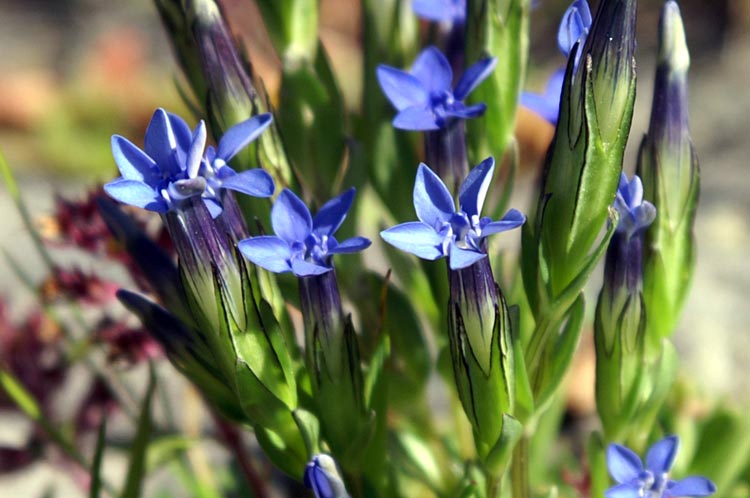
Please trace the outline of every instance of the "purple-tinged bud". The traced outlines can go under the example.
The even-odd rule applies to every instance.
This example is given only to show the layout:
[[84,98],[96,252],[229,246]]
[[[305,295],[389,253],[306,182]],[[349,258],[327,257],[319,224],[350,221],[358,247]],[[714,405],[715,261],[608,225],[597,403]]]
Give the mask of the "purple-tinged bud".
[[333,458],[325,454],[319,454],[314,456],[307,466],[304,473],[304,484],[314,492],[316,498],[350,498],[335,462]]
[[465,125],[463,121],[452,121],[442,129],[425,132],[424,144],[426,163],[432,166],[438,175],[453,192],[457,192],[460,185],[469,172],[465,133]]
[[682,19],[676,1],[667,1],[664,6],[660,22],[658,60],[649,130],[641,145],[637,173],[643,178],[645,194],[652,199],[659,211],[659,220],[645,233],[644,272],[644,299],[646,308],[659,311],[650,314],[646,333],[651,346],[657,346],[663,337],[667,337],[673,332],[679,318],[693,275],[695,242],[692,234],[699,194],[699,169],[698,160],[691,140],[688,121],[687,74],[690,62]]
[[[317,377],[325,374],[335,379],[343,373],[339,370],[341,365],[344,319],[335,271],[333,269],[323,274],[298,278],[299,285],[301,308],[305,326],[305,349],[310,372]],[[314,382],[319,382],[320,378],[315,378]]]

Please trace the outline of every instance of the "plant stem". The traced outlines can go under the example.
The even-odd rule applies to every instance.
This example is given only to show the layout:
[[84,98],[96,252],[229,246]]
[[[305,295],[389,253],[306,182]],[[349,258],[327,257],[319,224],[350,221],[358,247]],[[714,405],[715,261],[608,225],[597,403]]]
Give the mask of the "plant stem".
[[529,447],[529,438],[525,433],[518,442],[514,450],[511,468],[512,498],[530,498],[528,457]]

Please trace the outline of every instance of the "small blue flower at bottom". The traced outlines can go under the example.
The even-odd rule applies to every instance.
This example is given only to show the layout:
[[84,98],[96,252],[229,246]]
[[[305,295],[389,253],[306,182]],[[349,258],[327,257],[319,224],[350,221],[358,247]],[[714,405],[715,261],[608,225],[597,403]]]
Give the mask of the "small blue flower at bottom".
[[364,237],[354,237],[340,243],[332,236],[343,222],[351,206],[356,189],[352,188],[324,204],[313,219],[305,203],[290,190],[286,189],[280,194],[273,206],[271,214],[271,222],[276,236],[259,236],[240,241],[238,246],[243,255],[253,263],[270,271],[278,273],[292,272],[299,277],[303,277],[324,274],[332,269],[331,258],[333,254],[351,253],[363,250],[372,243]]
[[414,203],[416,214],[420,221],[404,223],[381,232],[381,236],[385,241],[398,248],[424,259],[433,260],[448,256],[450,268],[455,270],[467,267],[486,256],[485,238],[490,235],[512,229],[522,225],[525,221],[525,216],[515,209],[510,209],[500,221],[493,221],[488,217],[479,217],[489,188],[494,168],[494,159],[490,157],[486,159],[471,171],[459,189],[460,210],[456,210],[451,194],[440,178],[425,164],[420,164],[414,188]]
[[304,484],[314,492],[316,498],[349,498],[349,495],[339,474],[335,461],[329,455],[323,454],[318,454],[313,457],[311,461],[307,464],[304,475]]
[[623,234],[628,238],[641,231],[646,229],[654,220],[656,216],[656,208],[650,202],[643,200],[643,188],[641,179],[636,174],[629,182],[625,173],[621,173],[619,184],[614,203],[614,208],[619,212],[619,219],[617,232]]
[[400,129],[418,131],[438,130],[446,127],[453,120],[474,118],[483,114],[487,106],[483,103],[466,106],[462,101],[485,79],[490,75],[496,64],[496,58],[485,58],[467,68],[454,88],[452,88],[453,72],[447,58],[433,45],[422,51],[413,64],[410,73],[384,64],[377,67],[377,78],[385,95],[399,112],[393,120],[393,127]]
[[709,496],[716,491],[715,485],[707,478],[700,476],[691,476],[679,481],[669,480],[669,473],[674,462],[679,444],[679,438],[675,436],[669,436],[657,442],[648,450],[645,469],[639,457],[632,450],[617,444],[611,444],[607,451],[607,461],[609,472],[618,484],[605,492],[605,498],[649,498],[696,497]]

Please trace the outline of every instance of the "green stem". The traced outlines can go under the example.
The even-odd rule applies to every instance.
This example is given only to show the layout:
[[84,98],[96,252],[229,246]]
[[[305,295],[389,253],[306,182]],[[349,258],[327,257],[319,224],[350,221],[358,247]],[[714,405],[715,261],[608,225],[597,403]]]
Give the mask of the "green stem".
[[529,438],[525,433],[518,442],[514,450],[511,469],[512,498],[530,498],[529,471]]

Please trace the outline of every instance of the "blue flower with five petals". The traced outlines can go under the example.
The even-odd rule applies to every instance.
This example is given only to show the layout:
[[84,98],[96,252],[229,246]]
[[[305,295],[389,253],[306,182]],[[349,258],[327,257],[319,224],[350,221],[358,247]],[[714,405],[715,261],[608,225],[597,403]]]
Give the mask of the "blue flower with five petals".
[[522,225],[525,221],[525,216],[515,209],[510,209],[500,221],[493,221],[488,217],[479,217],[489,187],[494,168],[494,159],[489,157],[472,170],[462,184],[459,191],[460,210],[455,209],[453,198],[442,180],[425,164],[420,164],[414,188],[414,203],[416,214],[420,221],[404,223],[381,232],[381,236],[385,241],[398,248],[424,259],[434,260],[448,256],[451,270],[468,267],[486,256],[485,238],[490,235],[512,229]]
[[259,197],[268,197],[273,194],[274,187],[272,177],[262,169],[253,169],[237,173],[227,164],[237,153],[260,135],[270,124],[272,119],[270,113],[255,116],[230,128],[220,140],[217,151],[210,145],[204,157],[207,135],[205,123],[201,120],[193,132],[179,116],[160,108],[155,111],[146,132],[143,151],[123,136],[113,135],[111,142],[114,159],[121,173],[121,177],[105,185],[104,189],[112,197],[121,202],[160,213],[164,213],[179,207],[180,202],[190,197],[201,196],[212,215],[216,217],[222,212],[221,189],[228,189]]
[[324,204],[313,218],[305,203],[287,188],[280,194],[273,206],[271,214],[271,223],[276,236],[259,236],[240,241],[238,246],[243,255],[254,264],[276,273],[293,272],[298,278],[322,274],[332,270],[331,256],[335,254],[358,252],[366,248],[372,243],[364,237],[355,237],[339,243],[333,235],[343,222],[351,206],[356,189],[352,188]]
[[669,473],[674,462],[679,444],[679,438],[675,436],[669,436],[652,445],[647,454],[645,469],[639,457],[632,450],[617,444],[611,444],[607,451],[607,461],[609,472],[618,484],[605,492],[605,498],[649,498],[696,497],[709,496],[716,491],[715,485],[707,478],[700,476],[691,476],[679,481],[669,480]]
[[[558,42],[558,48],[565,57],[569,57],[575,45],[579,44],[574,65],[574,69],[579,64],[583,46],[592,23],[592,17],[587,0],[575,0],[564,13],[559,26],[557,38]],[[530,92],[522,92],[520,100],[521,104],[539,115],[552,124],[556,124],[558,119],[560,98],[564,81],[565,68],[560,68],[550,78],[543,94],[538,94]]]
[[446,21],[457,23],[464,23],[466,16],[466,0],[412,0],[411,4],[413,12],[420,17],[428,20],[437,22]]
[[487,107],[483,103],[467,106],[462,102],[495,68],[496,58],[484,58],[466,70],[454,88],[452,88],[453,72],[447,59],[436,47],[430,46],[420,53],[409,72],[385,65],[380,65],[377,70],[378,81],[385,95],[399,112],[393,120],[393,126],[403,130],[425,131],[442,129],[453,119],[469,119],[482,115]]

